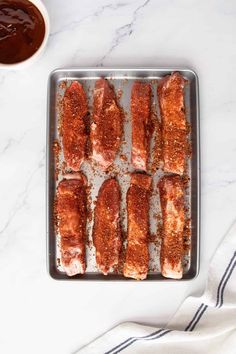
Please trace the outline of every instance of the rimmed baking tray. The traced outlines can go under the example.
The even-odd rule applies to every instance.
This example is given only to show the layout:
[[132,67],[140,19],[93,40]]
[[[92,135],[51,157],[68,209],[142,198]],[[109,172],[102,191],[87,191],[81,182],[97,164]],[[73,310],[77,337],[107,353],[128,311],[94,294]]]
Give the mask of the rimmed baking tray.
[[[110,281],[134,281],[114,272],[104,277],[96,268],[94,247],[90,241],[87,246],[87,262],[88,266],[85,274],[68,277],[60,266],[60,257],[58,243],[58,237],[54,225],[54,202],[57,183],[62,177],[59,167],[59,177],[55,180],[56,160],[54,145],[59,140],[58,129],[60,114],[60,99],[63,95],[65,88],[71,81],[76,80],[82,83],[88,95],[90,108],[92,103],[92,91],[96,80],[102,76],[111,80],[117,93],[121,93],[119,101],[126,114],[124,129],[126,143],[122,144],[121,153],[129,158],[131,139],[130,114],[129,110],[130,102],[130,95],[132,83],[137,79],[152,83],[153,91],[153,102],[156,108],[156,114],[159,115],[159,110],[156,89],[159,80],[174,71],[179,71],[188,82],[185,89],[185,99],[186,115],[191,127],[189,136],[191,144],[192,154],[188,162],[187,171],[190,181],[186,195],[186,203],[191,223],[190,247],[185,257],[183,278],[179,280],[191,280],[197,276],[199,269],[200,217],[200,152],[199,129],[199,94],[198,77],[192,69],[174,68],[75,68],[57,69],[50,74],[48,85],[47,146],[47,175],[46,180],[47,188],[47,255],[48,271],[52,278],[60,280],[87,280]],[[150,269],[146,281],[172,281],[161,275],[159,267],[159,258],[160,244],[150,242]],[[94,177],[86,162],[83,171],[93,185],[91,193],[92,201],[96,199],[97,192],[102,182],[108,174],[99,173]],[[124,160],[118,168],[119,172],[117,176],[123,192],[122,208],[123,212],[125,208],[125,196],[129,183],[129,177],[126,177],[127,167]],[[153,217],[160,207],[158,197],[156,194],[151,200],[151,204],[150,223],[153,232],[157,226]],[[163,172],[158,170],[153,177],[155,182],[162,176]],[[92,226],[89,222],[88,228],[89,242],[91,237]]]

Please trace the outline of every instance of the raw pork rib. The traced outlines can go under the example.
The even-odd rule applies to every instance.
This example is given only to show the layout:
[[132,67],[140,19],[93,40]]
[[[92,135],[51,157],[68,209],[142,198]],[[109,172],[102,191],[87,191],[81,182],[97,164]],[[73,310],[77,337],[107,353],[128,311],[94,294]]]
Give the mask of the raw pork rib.
[[102,78],[96,81],[94,92],[93,113],[93,122],[91,126],[92,158],[99,163],[100,166],[105,170],[112,164],[120,146],[121,142],[123,123],[122,111],[118,105],[114,90],[107,80]]
[[184,171],[185,163],[187,152],[187,124],[185,115],[184,100],[184,91],[185,79],[177,72],[176,72],[162,79],[159,84],[157,89],[162,121],[162,135],[163,153],[164,171],[182,175]]
[[182,278],[183,272],[182,262],[183,252],[183,232],[185,219],[184,214],[184,200],[183,183],[180,176],[164,176],[159,183],[160,198],[161,202],[163,223],[163,236],[161,250],[161,269],[162,275],[169,278],[178,279]]
[[68,167],[75,171],[78,171],[85,157],[85,150],[87,141],[87,137],[85,124],[84,119],[88,112],[87,100],[86,95],[82,86],[79,82],[73,81],[71,85],[66,89],[63,99],[63,111],[61,129],[62,142],[64,155],[65,160]]
[[147,171],[147,166],[149,154],[150,136],[150,122],[151,100],[151,85],[147,83],[135,82],[132,87],[131,100],[131,111],[132,133],[132,163],[135,169]]
[[149,232],[149,201],[151,182],[151,177],[145,174],[135,173],[131,175],[131,184],[127,193],[128,228],[126,257],[123,272],[125,276],[141,280],[146,278],[148,270],[149,256],[148,246]]
[[106,275],[112,268],[118,264],[122,243],[121,239],[120,216],[120,204],[121,194],[118,182],[113,178],[112,178],[105,181],[100,188],[96,204],[94,216],[93,239],[96,250],[96,260],[98,268]]
[[67,275],[72,276],[80,273],[84,273],[86,265],[85,260],[86,230],[87,213],[86,178],[82,173],[77,173],[74,179],[72,173],[71,178],[73,179],[63,179],[59,184],[57,190],[57,214],[60,239],[61,263]]

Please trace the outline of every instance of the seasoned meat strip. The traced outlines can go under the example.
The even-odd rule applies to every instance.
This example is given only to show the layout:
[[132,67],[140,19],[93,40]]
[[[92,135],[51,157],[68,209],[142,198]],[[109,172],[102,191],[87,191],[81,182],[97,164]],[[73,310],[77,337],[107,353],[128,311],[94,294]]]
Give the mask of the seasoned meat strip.
[[137,169],[146,171],[149,156],[150,134],[150,126],[151,96],[151,85],[147,83],[139,82],[135,82],[132,87],[131,100],[131,110],[132,132],[132,150],[131,154],[133,167]]
[[128,242],[127,246],[126,255],[123,273],[125,277],[130,277],[139,280],[145,279],[148,271],[149,255],[148,247],[149,229],[149,199],[151,183],[151,177],[144,174],[133,173],[131,177],[131,184],[127,193],[127,202],[128,224],[128,231],[127,238]]
[[114,178],[112,178],[105,181],[100,188],[95,209],[94,216],[93,239],[96,250],[96,261],[98,267],[106,276],[111,269],[118,264],[122,243],[121,239],[120,216],[120,202],[121,196],[119,184]]
[[161,80],[158,86],[158,97],[162,121],[162,143],[163,153],[164,171],[182,175],[184,171],[185,163],[187,152],[187,126],[184,103],[184,90],[185,80],[177,71]]
[[165,176],[159,181],[159,186],[163,223],[163,236],[161,250],[161,269],[162,275],[169,278],[178,279],[182,278],[183,272],[182,262],[183,252],[183,232],[185,219],[184,212],[184,198],[183,183],[180,176]]
[[78,171],[85,157],[85,150],[87,141],[87,137],[85,124],[84,119],[88,112],[87,100],[86,95],[82,86],[78,81],[73,81],[71,85],[66,89],[63,99],[63,112],[61,126],[61,131],[62,141],[64,156],[67,166],[73,170]]
[[60,239],[61,263],[67,275],[72,276],[80,273],[84,273],[86,265],[85,262],[86,228],[87,214],[86,199],[87,201],[86,192],[86,177],[81,173],[77,173],[74,179],[63,179],[59,184],[57,190],[57,214]]
[[123,122],[122,111],[118,105],[114,90],[107,80],[102,78],[96,81],[94,92],[93,113],[93,122],[91,126],[92,158],[99,163],[101,167],[105,170],[112,164],[120,146],[123,127]]

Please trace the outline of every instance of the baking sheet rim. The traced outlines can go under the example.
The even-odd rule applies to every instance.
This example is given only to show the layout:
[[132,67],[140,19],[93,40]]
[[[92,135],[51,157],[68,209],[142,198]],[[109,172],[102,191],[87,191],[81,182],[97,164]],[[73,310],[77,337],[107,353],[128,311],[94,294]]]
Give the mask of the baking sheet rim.
[[[55,69],[49,74],[47,94],[47,116],[46,149],[46,236],[47,264],[47,271],[50,277],[55,280],[76,281],[100,281],[108,282],[119,281],[132,281],[137,282],[137,280],[123,277],[122,275],[116,275],[112,274],[107,276],[100,274],[94,274],[94,278],[87,279],[86,274],[73,277],[69,277],[65,275],[56,276],[53,272],[52,269],[55,264],[51,264],[50,257],[50,232],[49,228],[50,226],[49,213],[51,205],[49,204],[50,194],[50,147],[51,143],[49,134],[51,125],[50,116],[50,107],[51,81],[54,75],[58,73],[71,72],[81,73],[90,72],[96,72],[100,73],[107,72],[130,72],[131,74],[135,71],[142,72],[166,72],[165,76],[174,71],[178,71],[181,73],[187,72],[192,74],[195,78],[196,118],[196,154],[195,158],[197,167],[196,167],[197,205],[197,222],[196,220],[197,231],[195,257],[196,269],[194,275],[188,278],[182,278],[178,280],[162,277],[157,279],[148,277],[144,282],[148,282],[153,281],[157,282],[190,281],[195,279],[199,275],[200,265],[200,222],[201,214],[200,191],[201,187],[200,176],[200,124],[199,91],[199,79],[197,74],[193,69],[177,66],[179,67],[131,67],[127,68],[123,67],[68,67]],[[110,279],[110,277],[114,277],[114,279]]]

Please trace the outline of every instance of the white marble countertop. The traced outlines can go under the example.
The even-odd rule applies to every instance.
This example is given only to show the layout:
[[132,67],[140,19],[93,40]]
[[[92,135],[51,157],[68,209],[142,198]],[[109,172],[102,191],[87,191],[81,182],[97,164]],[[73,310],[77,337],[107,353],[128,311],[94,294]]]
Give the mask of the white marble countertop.
[[[201,294],[204,287],[209,261],[217,245],[236,217],[236,102],[235,93],[236,71],[236,49],[235,44],[236,22],[236,1],[133,0],[114,1],[110,0],[45,0],[51,20],[51,34],[45,54],[36,64],[22,71],[0,71],[0,115],[1,119],[0,138],[0,206],[1,210],[0,225],[0,352],[6,354],[10,353],[29,354],[59,354],[72,353],[78,348],[121,321],[131,320],[164,325],[177,309],[184,298],[190,294]],[[52,280],[46,272],[45,188],[46,104],[47,79],[50,72],[57,67],[76,66],[101,66],[181,66],[193,68],[198,73],[200,81],[201,142],[202,158],[202,200],[201,267],[198,278],[190,282],[160,283],[134,282],[130,283],[76,282],[60,282]]]

